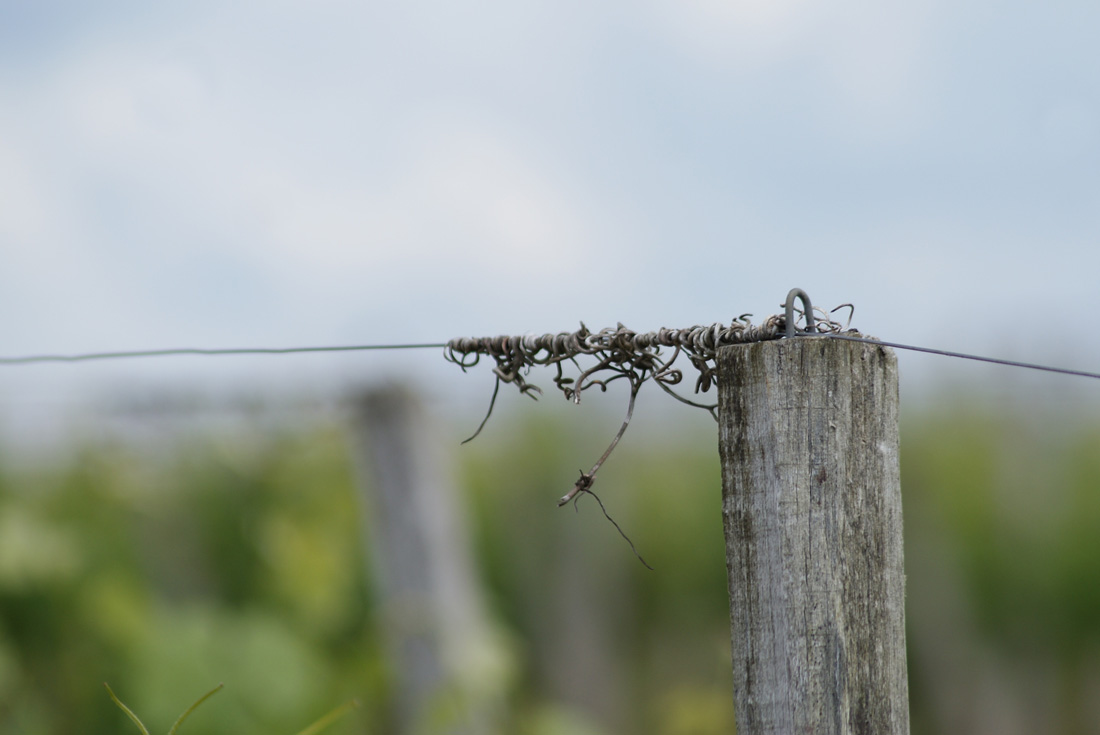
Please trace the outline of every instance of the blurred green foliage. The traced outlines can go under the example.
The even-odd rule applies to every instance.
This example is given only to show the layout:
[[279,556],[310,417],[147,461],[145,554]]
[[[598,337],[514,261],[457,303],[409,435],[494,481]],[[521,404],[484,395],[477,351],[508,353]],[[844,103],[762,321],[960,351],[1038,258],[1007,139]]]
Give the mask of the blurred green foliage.
[[118,444],[98,443],[79,452],[66,465],[0,475],[0,666],[0,731],[26,733],[117,732],[120,714],[105,698],[99,683],[108,679],[135,710],[152,722],[173,721],[182,698],[222,681],[230,694],[210,702],[188,724],[188,734],[285,731],[287,722],[309,723],[338,703],[360,694],[382,696],[385,675],[377,652],[355,497],[340,434],[322,431],[308,436],[270,436],[259,447],[226,441],[185,445],[166,455],[146,456]]
[[914,732],[963,732],[986,728],[1001,732],[1100,733],[1100,603],[1100,418],[1000,406],[969,406],[965,404],[913,416],[902,428],[902,481],[906,530],[907,605],[910,679],[915,703]]
[[[288,732],[354,697],[364,705],[328,731],[390,733],[393,678],[385,652],[362,519],[363,505],[346,432],[338,426],[187,438],[157,452],[100,436],[49,467],[0,462],[0,733],[119,733],[132,726],[102,693],[104,680],[148,723],[172,722],[186,700],[222,681],[227,688],[188,719],[185,734]],[[494,623],[515,651],[518,674],[510,684],[503,732],[533,735],[632,733],[660,735],[726,735],[734,731],[717,435],[711,428],[670,432],[658,442],[629,435],[601,472],[595,490],[656,571],[645,570],[589,497],[559,510],[553,505],[613,434],[615,419],[576,421],[573,413],[539,411],[500,422],[455,455]],[[1100,420],[1066,424],[1001,409],[953,407],[905,418],[902,446],[913,732],[971,732],[1005,706],[1018,707],[1021,726],[1052,733],[1100,732],[1094,701],[1100,684]]]

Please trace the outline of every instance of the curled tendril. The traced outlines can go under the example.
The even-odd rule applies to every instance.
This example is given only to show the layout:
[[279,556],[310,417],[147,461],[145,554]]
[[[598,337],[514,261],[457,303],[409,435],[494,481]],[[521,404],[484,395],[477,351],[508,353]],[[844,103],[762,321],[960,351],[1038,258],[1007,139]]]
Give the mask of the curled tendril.
[[[452,339],[444,349],[445,358],[465,371],[478,364],[482,356],[493,358],[496,381],[488,411],[478,428],[466,443],[479,435],[491,416],[501,383],[514,384],[521,393],[536,399],[543,391],[525,379],[533,366],[554,365],[553,383],[566,399],[579,405],[583,392],[597,386],[602,392],[615,380],[626,379],[631,387],[626,418],[605,452],[587,473],[583,472],[572,490],[560,499],[559,506],[578,499],[584,493],[595,495],[591,490],[597,472],[620,441],[630,423],[637,394],[646,381],[652,380],[665,392],[688,406],[706,409],[717,422],[717,404],[695,402],[680,395],[671,388],[683,382],[684,372],[673,364],[684,354],[698,373],[694,389],[695,394],[707,393],[717,381],[717,354],[720,347],[778,339],[785,334],[786,320],[784,315],[769,316],[758,326],[750,322],[751,314],[742,314],[727,325],[721,323],[677,329],[662,328],[653,332],[637,333],[620,324],[593,333],[582,321],[577,331],[553,334]],[[845,329],[822,310],[814,309],[818,314],[816,326],[820,333],[838,333]],[[596,497],[603,512],[633,548],[633,544]],[[564,366],[571,362],[579,372],[574,376],[567,375]],[[589,367],[581,367],[580,358],[592,359]],[[661,348],[673,349],[666,360]],[[855,310],[849,303],[830,312],[844,308]]]
[[[759,326],[750,322],[751,314],[741,314],[728,325],[720,323],[677,329],[662,328],[654,332],[636,333],[622,325],[593,332],[582,322],[578,331],[552,334],[452,339],[445,348],[445,358],[465,371],[477,365],[483,355],[495,361],[493,372],[498,380],[484,425],[490,415],[501,383],[514,384],[521,393],[536,399],[542,390],[525,379],[533,366],[554,365],[553,383],[568,400],[579,404],[583,392],[597,385],[603,391],[612,380],[627,378],[641,382],[652,379],[682,402],[714,412],[713,405],[690,402],[670,390],[683,381],[683,371],[672,366],[684,354],[698,373],[694,390],[696,394],[709,392],[717,377],[716,359],[719,348],[724,346],[777,339],[785,333],[785,317],[781,315],[768,316]],[[819,332],[838,333],[844,328],[823,311],[815,308],[818,313],[817,328]],[[566,363],[571,363],[579,370],[575,377],[566,374]],[[591,357],[594,363],[583,369],[577,358]],[[664,359],[661,348],[672,348],[672,355]],[[846,303],[832,312],[852,306]]]

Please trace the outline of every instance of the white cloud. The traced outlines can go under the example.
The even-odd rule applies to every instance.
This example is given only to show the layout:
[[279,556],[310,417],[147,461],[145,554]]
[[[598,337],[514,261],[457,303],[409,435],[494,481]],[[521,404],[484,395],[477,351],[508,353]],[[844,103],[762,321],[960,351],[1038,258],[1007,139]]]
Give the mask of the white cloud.
[[5,240],[12,246],[41,238],[49,226],[48,209],[44,182],[34,172],[31,157],[16,143],[18,139],[13,130],[4,128],[0,123],[0,203],[0,240]]
[[195,69],[183,62],[133,58],[112,60],[90,69],[76,69],[71,91],[80,121],[86,131],[104,141],[119,144],[131,144],[136,141],[147,145],[162,145],[168,135],[189,135],[210,111],[209,85]]
[[[726,314],[728,273],[775,252],[808,264],[801,284],[826,283],[815,255],[822,243],[834,243],[835,263],[875,265],[881,243],[917,222],[954,217],[1003,221],[1006,229],[1028,232],[1014,247],[1023,251],[1059,222],[1083,250],[1095,244],[1096,217],[1049,201],[1047,215],[1033,205],[1042,187],[1003,187],[1002,169],[971,167],[962,180],[957,165],[1002,122],[984,103],[968,110],[973,135],[944,123],[914,145],[882,157],[881,148],[920,131],[941,105],[970,99],[970,86],[940,97],[944,66],[964,57],[973,66],[966,77],[1004,110],[1033,109],[1032,131],[1086,186],[1095,179],[1077,152],[1095,137],[1096,112],[1072,86],[1047,99],[1022,98],[997,64],[1004,47],[976,54],[943,26],[960,20],[935,2],[881,6],[787,0],[738,2],[649,0],[645,5],[612,4],[590,12],[583,7],[478,5],[471,8],[260,8],[231,4],[112,30],[112,37],[84,37],[35,69],[7,70],[0,80],[0,234],[20,249],[1,253],[0,277],[19,284],[4,296],[65,337],[56,296],[64,293],[99,330],[89,341],[145,323],[173,335],[186,325],[204,342],[213,329],[252,329],[231,300],[237,290],[264,303],[249,312],[290,313],[306,330],[391,309],[395,292],[412,320],[464,287],[471,292],[447,316],[464,332],[468,323],[567,324],[596,312],[609,323],[642,312],[662,322],[673,308],[704,321],[714,304]],[[957,231],[952,247],[992,253],[995,233],[980,226]],[[927,253],[884,270],[916,293]],[[796,274],[769,272],[766,291],[783,294]],[[1002,276],[1029,289],[1029,267]],[[881,230],[849,238],[868,220]],[[954,277],[932,272],[925,279],[956,284]],[[193,295],[201,295],[184,308],[171,300]],[[124,332],[129,343],[150,333]],[[651,296],[664,283],[668,298]]]
[[648,4],[653,29],[679,47],[682,52],[708,65],[732,66],[741,70],[753,70],[787,57],[813,35],[814,27],[820,16],[819,5],[805,0],[747,0],[730,2],[721,0],[655,0]]
[[939,76],[932,23],[937,11],[934,2],[880,5],[845,0],[826,4],[795,0],[725,2],[721,0],[655,1],[650,4],[651,30],[683,55],[710,69],[730,72],[738,76],[753,75],[774,81],[777,99],[791,92],[790,81],[813,80],[812,93],[800,101],[799,108],[830,123],[841,135],[888,139],[907,136],[927,122],[933,114],[935,86]]
[[296,169],[290,161],[238,161],[217,189],[217,196],[228,199],[250,236],[242,245],[250,256],[286,275],[341,281],[367,269],[440,267],[518,277],[537,269],[548,276],[568,272],[585,248],[593,245],[592,228],[565,181],[546,172],[552,168],[519,141],[477,125],[452,121],[446,125],[411,126],[405,154],[397,157],[391,168],[356,180]]
[[[179,307],[145,300],[178,296],[181,287],[159,288],[148,264],[235,260],[246,277],[265,283],[272,293],[295,293],[300,302],[329,303],[340,297],[349,311],[385,302],[390,292],[408,294],[423,285],[383,276],[375,279],[368,294],[362,287],[364,274],[414,274],[468,281],[474,276],[515,288],[533,273],[546,280],[575,273],[582,257],[597,249],[601,221],[584,204],[584,190],[573,173],[530,136],[475,106],[430,101],[393,110],[385,125],[401,129],[400,147],[388,153],[377,168],[359,169],[312,139],[324,131],[302,128],[303,138],[292,138],[264,113],[265,106],[239,107],[230,99],[243,79],[217,82],[184,56],[160,56],[147,43],[94,48],[70,57],[36,86],[12,91],[22,124],[12,127],[0,154],[0,188],[20,207],[0,215],[0,231],[20,233],[25,249],[18,267],[30,280],[43,280],[62,263],[70,264],[65,290],[71,303],[84,303],[86,316],[120,329],[164,310],[179,314]],[[376,145],[369,137],[384,131],[367,129],[347,147]],[[210,321],[197,300],[194,322]],[[124,289],[116,285],[124,273],[136,280]]]

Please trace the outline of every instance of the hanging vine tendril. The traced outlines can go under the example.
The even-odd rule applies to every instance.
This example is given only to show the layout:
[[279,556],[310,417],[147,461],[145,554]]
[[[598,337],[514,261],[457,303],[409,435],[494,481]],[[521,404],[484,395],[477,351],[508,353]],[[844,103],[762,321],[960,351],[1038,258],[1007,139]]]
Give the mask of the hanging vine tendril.
[[[502,383],[515,385],[520,392],[536,400],[543,390],[526,380],[533,366],[553,366],[555,373],[552,381],[567,400],[579,405],[583,393],[595,386],[605,392],[610,383],[622,379],[630,385],[630,395],[625,420],[608,447],[587,473],[583,471],[572,489],[558,500],[559,507],[587,493],[595,497],[605,515],[633,548],[633,543],[609,515],[592,489],[596,474],[625,434],[631,420],[637,394],[645,382],[651,381],[674,398],[688,405],[707,410],[717,422],[717,404],[693,401],[672,389],[684,381],[684,371],[675,364],[684,355],[696,372],[694,395],[706,394],[717,381],[717,354],[720,347],[777,339],[783,336],[786,326],[785,315],[768,316],[759,326],[750,322],[751,314],[743,314],[727,325],[719,323],[682,329],[662,328],[653,332],[637,333],[622,325],[593,332],[582,322],[578,331],[553,334],[452,339],[445,347],[445,358],[465,371],[477,365],[484,355],[494,361],[495,385],[487,413],[475,432],[462,443],[469,442],[480,434],[491,416]],[[822,312],[816,324],[818,332],[839,333],[845,328]],[[833,309],[852,308],[849,303]]]

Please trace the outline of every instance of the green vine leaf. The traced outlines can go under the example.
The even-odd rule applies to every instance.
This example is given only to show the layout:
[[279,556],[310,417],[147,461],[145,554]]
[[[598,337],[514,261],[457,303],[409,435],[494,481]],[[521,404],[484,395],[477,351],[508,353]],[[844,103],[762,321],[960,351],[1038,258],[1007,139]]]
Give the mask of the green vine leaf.
[[115,704],[128,715],[128,716],[138,727],[144,735],[150,735],[148,730],[134,712],[127,707],[115,694],[107,682],[103,683],[110,697]]
[[197,707],[224,687],[224,683],[219,683],[217,686],[202,696],[197,700],[186,710],[178,718],[170,730],[168,735],[175,735],[178,728],[183,722]]
[[341,705],[322,717],[311,725],[297,734],[300,735],[316,735],[340,718],[352,710],[360,706],[359,700],[353,699]]

